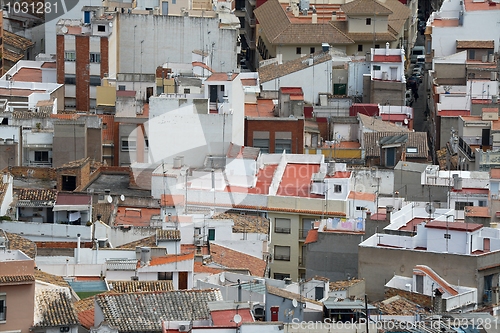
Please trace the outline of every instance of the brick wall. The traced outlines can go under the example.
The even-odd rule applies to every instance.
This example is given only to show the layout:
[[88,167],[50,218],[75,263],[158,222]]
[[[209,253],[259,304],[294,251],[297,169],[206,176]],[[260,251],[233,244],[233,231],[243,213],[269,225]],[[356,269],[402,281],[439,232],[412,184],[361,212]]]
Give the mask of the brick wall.
[[57,79],[57,83],[62,84],[64,84],[65,80],[65,74],[64,53],[64,46],[65,48],[64,39],[64,35],[57,35],[56,40],[56,57]]
[[89,36],[75,36],[76,54],[76,111],[89,111],[90,105],[90,93],[89,84],[90,74],[89,65],[90,58],[89,47],[90,41]]
[[17,166],[16,167],[12,167],[10,171],[13,176],[16,177],[27,177],[28,175],[28,170],[33,170],[32,173],[33,171],[31,178],[47,180],[56,180],[56,172],[54,168],[33,167],[29,167]]
[[100,51],[101,55],[100,70],[100,74],[102,79],[105,75],[103,74],[107,74],[109,73],[108,62],[109,57],[108,44],[108,39],[104,37],[100,37]]
[[292,121],[287,118],[283,119],[276,118],[272,120],[245,120],[245,127],[246,129],[244,146],[253,146],[253,131],[269,131],[269,153],[275,153],[275,132],[292,132],[292,149],[291,153],[298,154],[303,154],[304,150],[304,119],[299,119]]

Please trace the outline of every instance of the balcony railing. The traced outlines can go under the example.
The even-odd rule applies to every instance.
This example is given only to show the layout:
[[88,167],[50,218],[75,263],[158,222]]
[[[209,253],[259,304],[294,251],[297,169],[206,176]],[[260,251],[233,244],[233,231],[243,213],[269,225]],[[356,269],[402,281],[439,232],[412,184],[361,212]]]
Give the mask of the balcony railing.
[[256,23],[256,19],[255,18],[251,18],[252,13],[251,15],[248,11],[247,11],[245,15],[245,19],[248,23],[250,27],[255,27]]
[[305,258],[303,257],[299,257],[298,260],[299,261],[298,264],[299,267],[305,267]]
[[299,239],[303,240],[306,239],[308,233],[310,229],[300,229],[299,232]]
[[291,233],[291,229],[289,228],[275,227],[275,233],[280,233],[289,234]]
[[483,302],[486,303],[491,303],[492,299],[492,290],[484,290],[483,298]]
[[274,255],[274,260],[286,261],[290,261],[290,256],[288,255]]
[[470,160],[474,160],[475,156],[474,155],[474,150],[470,147],[468,143],[460,137],[459,138],[459,147],[462,151]]

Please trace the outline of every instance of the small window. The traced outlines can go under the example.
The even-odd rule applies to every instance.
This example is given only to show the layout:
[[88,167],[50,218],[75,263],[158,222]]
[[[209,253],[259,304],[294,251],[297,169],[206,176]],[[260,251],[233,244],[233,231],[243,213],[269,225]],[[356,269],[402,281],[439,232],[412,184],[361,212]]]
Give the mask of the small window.
[[49,152],[47,151],[35,151],[35,162],[49,162]]
[[126,90],[126,86],[124,85],[118,85],[118,90],[121,91],[125,91]]
[[316,53],[315,52],[315,47],[311,47],[310,50],[310,54]]
[[481,207],[487,207],[487,201],[482,200],[478,202],[478,206]]
[[286,261],[290,261],[290,246],[281,246],[275,245],[274,248],[274,260]]
[[474,206],[473,202],[457,202],[459,201],[455,202],[455,210],[464,210],[465,208],[466,207],[470,206]]
[[363,50],[363,45],[358,45],[358,52],[362,52]]
[[380,44],[375,44],[375,47],[373,48],[378,49],[380,48]]
[[371,25],[371,18],[366,18],[366,25]]
[[90,63],[100,63],[101,61],[101,57],[100,53],[92,53],[94,52],[90,53]]
[[76,76],[73,74],[66,74],[65,77],[65,84],[69,85],[73,85],[76,84]]
[[298,55],[302,54],[301,49],[301,47],[297,47],[296,50],[296,54],[300,54]]
[[171,0],[171,2],[174,6],[176,4],[176,0]]
[[366,208],[362,206],[356,206],[356,210],[359,211],[364,211]]
[[373,65],[373,70],[380,70],[381,68],[381,66],[379,65]]
[[337,193],[341,193],[342,191],[342,186],[340,185],[334,185],[334,192]]
[[7,310],[6,301],[6,294],[4,293],[0,293],[0,322],[5,322],[6,320],[6,314]]
[[275,220],[275,232],[277,233],[281,233],[290,234],[291,232],[291,219],[277,218]]
[[102,128],[103,129],[107,129],[107,123],[103,123]]
[[100,86],[101,84],[101,80],[100,76],[91,75],[89,78],[89,85],[92,86]]
[[279,280],[284,280],[286,278],[290,278],[290,274],[280,273],[274,273],[274,279]]
[[106,31],[105,26],[106,25],[98,25],[97,27],[97,31],[100,32],[104,32]]
[[407,147],[406,149],[406,153],[412,153],[414,154],[418,153],[418,148],[416,147]]
[[136,149],[136,141],[126,137],[121,139],[121,150],[124,151],[135,151]]
[[475,60],[475,50],[468,50],[468,59],[471,60]]
[[65,61],[73,62],[76,61],[76,52],[74,51],[68,51],[66,52],[65,53]]
[[184,94],[190,94],[190,89],[188,88],[184,88]]
[[173,280],[173,273],[171,272],[158,272],[158,280]]

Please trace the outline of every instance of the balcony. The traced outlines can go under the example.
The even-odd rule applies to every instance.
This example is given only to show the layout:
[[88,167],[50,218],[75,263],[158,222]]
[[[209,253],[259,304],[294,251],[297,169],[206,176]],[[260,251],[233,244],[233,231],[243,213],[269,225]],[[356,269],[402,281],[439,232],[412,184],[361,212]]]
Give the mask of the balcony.
[[253,28],[254,28],[256,24],[256,19],[254,18],[252,18],[249,16],[253,14],[250,14],[247,10],[245,13],[245,21],[248,22],[248,25]]
[[298,260],[298,264],[299,268],[305,268],[305,258],[303,257],[299,257]]
[[275,227],[275,233],[291,234],[289,233],[291,233],[291,229],[289,228]]
[[459,137],[459,147],[460,149],[469,160],[474,160],[475,158],[474,150],[470,147],[468,143],[461,138],[463,137]]
[[285,261],[290,261],[290,255],[274,255],[274,260]]
[[299,229],[299,240],[305,240],[310,229]]

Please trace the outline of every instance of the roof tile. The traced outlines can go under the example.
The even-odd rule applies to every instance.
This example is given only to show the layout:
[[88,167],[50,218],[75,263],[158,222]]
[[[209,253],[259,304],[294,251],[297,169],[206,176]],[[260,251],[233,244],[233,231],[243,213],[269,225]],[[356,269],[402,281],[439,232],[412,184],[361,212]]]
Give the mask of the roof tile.
[[264,273],[266,266],[266,262],[263,260],[241,252],[236,251],[226,247],[214,243],[210,243],[210,253],[212,262],[216,263],[220,265],[229,269],[240,269],[244,267],[249,269],[251,275],[262,277]]
[[34,327],[52,327],[72,325],[76,325],[79,323],[75,308],[71,302],[71,297],[68,289],[42,289],[36,291],[35,313]]

